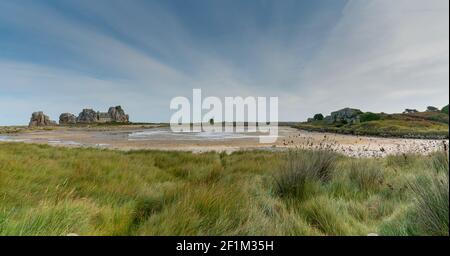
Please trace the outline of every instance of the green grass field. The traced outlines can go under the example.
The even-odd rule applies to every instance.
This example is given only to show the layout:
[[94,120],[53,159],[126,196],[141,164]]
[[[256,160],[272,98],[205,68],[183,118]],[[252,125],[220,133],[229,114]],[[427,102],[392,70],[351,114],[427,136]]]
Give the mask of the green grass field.
[[215,153],[194,154],[190,153],[147,151],[125,152],[94,149],[73,149],[15,143],[0,143],[0,235],[66,235],[73,232],[82,235],[366,235],[373,232],[382,235],[448,235],[448,159],[446,153],[438,153],[428,156],[405,155],[388,157],[383,159],[354,159],[326,152],[301,151],[273,153],[269,152],[238,152],[230,155]]

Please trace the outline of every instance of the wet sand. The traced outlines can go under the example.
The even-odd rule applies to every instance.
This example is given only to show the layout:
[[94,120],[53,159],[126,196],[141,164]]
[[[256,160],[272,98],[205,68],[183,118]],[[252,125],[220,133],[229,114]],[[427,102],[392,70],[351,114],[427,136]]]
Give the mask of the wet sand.
[[224,152],[228,153],[241,150],[285,150],[290,148],[311,149],[324,149],[341,153],[349,156],[360,157],[383,157],[387,155],[407,153],[426,154],[448,147],[448,141],[438,140],[405,139],[395,138],[381,138],[362,136],[345,135],[304,131],[288,127],[279,127],[279,137],[275,143],[267,144],[259,143],[258,133],[171,133],[168,127],[157,127],[124,126],[120,127],[104,127],[100,129],[90,128],[78,128],[62,127],[52,130],[45,130],[33,131],[4,136],[0,134],[0,141],[9,141],[46,144],[67,147],[91,147],[124,150],[176,150],[196,152],[196,153],[210,151]]

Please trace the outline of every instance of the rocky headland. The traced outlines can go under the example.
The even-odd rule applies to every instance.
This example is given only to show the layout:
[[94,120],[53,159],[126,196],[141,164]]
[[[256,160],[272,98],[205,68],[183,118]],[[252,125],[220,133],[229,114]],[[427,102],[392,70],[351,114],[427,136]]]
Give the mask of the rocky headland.
[[[129,123],[129,117],[122,108],[121,106],[109,107],[108,112],[103,112],[95,111],[92,109],[84,109],[79,113],[78,117],[71,113],[63,113],[59,116],[59,125],[66,125],[85,124],[108,123]],[[56,121],[50,120],[49,116],[45,115],[42,111],[38,111],[33,113],[29,123],[30,128],[31,127],[54,126],[58,125]]]

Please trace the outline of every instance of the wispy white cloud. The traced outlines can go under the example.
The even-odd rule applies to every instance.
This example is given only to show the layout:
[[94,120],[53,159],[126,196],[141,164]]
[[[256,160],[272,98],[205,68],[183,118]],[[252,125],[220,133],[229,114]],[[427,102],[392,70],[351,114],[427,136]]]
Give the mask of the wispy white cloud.
[[449,62],[449,29],[448,25],[449,11],[449,2],[441,0],[424,1],[414,0],[385,1],[381,0],[368,0],[366,1],[352,1],[348,3],[339,22],[331,33],[316,58],[308,64],[301,82],[307,88],[305,92],[312,101],[305,104],[317,103],[322,99],[322,111],[327,112],[338,107],[353,106],[366,109],[390,112],[399,111],[407,107],[422,109],[428,105],[436,104],[440,106],[448,104]]
[[[202,88],[205,95],[224,96],[280,96],[280,119],[285,120],[304,119],[316,112],[328,112],[344,106],[358,107],[366,110],[392,112],[408,107],[423,108],[427,105],[443,105],[448,103],[449,61],[448,0],[421,1],[417,0],[367,0],[348,2],[343,10],[337,1],[313,8],[314,12],[291,15],[298,6],[298,1],[283,1],[266,8],[268,14],[257,17],[252,8],[230,8],[225,1],[218,8],[208,9],[201,15],[210,15],[212,24],[189,24],[175,12],[163,4],[135,1],[62,1],[68,10],[81,16],[71,15],[62,9],[37,1],[0,3],[0,28],[13,29],[17,34],[32,36],[32,42],[10,42],[24,45],[20,58],[4,57],[0,52],[0,125],[7,122],[26,123],[31,112],[40,109],[50,113],[55,120],[60,112],[77,112],[83,107],[102,109],[114,104],[122,104],[135,121],[166,121],[170,118],[169,102],[172,97],[191,94],[193,88]],[[49,58],[35,59],[30,57],[42,50],[49,54]],[[7,39],[0,34],[0,44],[8,43]],[[227,10],[237,12],[233,20]]]

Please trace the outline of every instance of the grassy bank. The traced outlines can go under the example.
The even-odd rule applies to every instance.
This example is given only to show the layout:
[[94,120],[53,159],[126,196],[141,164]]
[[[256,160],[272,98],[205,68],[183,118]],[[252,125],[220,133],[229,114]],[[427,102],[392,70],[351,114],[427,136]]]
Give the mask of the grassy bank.
[[148,151],[124,152],[90,149],[73,149],[10,143],[0,143],[0,235],[64,235],[71,233],[86,235],[365,235],[372,232],[388,235],[448,235],[448,161],[445,154],[439,153],[429,156],[393,156],[382,159],[353,159],[325,152],[304,151],[284,153],[256,152],[240,152],[229,155],[215,153],[193,154],[189,153]]
[[301,123],[292,127],[300,128],[304,130],[313,131],[338,133],[347,134],[362,135],[386,137],[418,138],[431,139],[448,139],[449,135],[448,114],[437,112],[418,112],[420,113],[402,114],[377,114],[380,119],[354,124],[350,124],[336,123],[330,124],[323,120],[317,120],[310,122]]
[[29,129],[25,126],[0,126],[0,135],[4,134],[5,135],[18,133],[23,132]]

